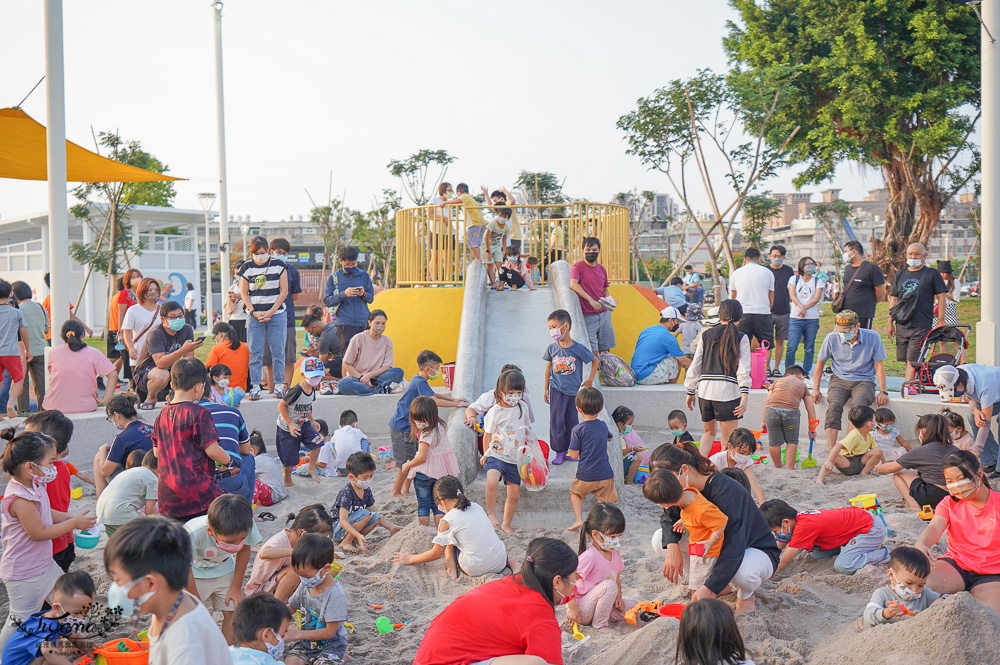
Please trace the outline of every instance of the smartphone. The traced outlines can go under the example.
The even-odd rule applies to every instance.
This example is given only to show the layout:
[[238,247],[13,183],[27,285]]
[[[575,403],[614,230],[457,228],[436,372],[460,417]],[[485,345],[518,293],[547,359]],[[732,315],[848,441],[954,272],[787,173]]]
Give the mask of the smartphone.
[[689,544],[689,555],[694,556],[704,556],[705,552],[705,548],[703,544],[699,543]]
[[202,335],[203,336],[199,336],[195,337],[193,341],[198,342],[203,342],[206,338],[206,336]]

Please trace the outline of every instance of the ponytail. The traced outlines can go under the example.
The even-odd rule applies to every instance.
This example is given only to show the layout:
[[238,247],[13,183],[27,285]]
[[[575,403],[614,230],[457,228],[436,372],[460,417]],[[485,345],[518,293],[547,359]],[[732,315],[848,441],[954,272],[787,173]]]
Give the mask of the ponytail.
[[742,306],[738,300],[728,299],[721,303],[719,313],[720,320],[725,327],[719,338],[718,351],[720,360],[727,375],[735,376],[738,369],[740,354],[741,343],[743,335],[737,325],[743,314]]
[[223,334],[227,337],[229,345],[232,350],[238,350],[240,347],[241,341],[239,336],[235,329],[229,324],[225,322],[218,322],[213,329],[213,334]]
[[565,578],[571,575],[576,571],[578,563],[578,557],[568,545],[561,541],[551,538],[542,537],[533,539],[529,542],[525,559],[520,570],[521,584],[538,592],[553,608],[556,604],[553,594],[553,582],[556,575]]
[[677,444],[665,443],[656,448],[650,455],[650,472],[659,469],[665,469],[676,472],[682,466],[687,466],[694,469],[699,474],[708,476],[718,471],[715,465],[708,459],[701,455],[699,449],[689,442],[682,442]]
[[108,417],[114,414],[120,415],[127,419],[134,419],[138,417],[137,408],[138,400],[134,395],[120,394],[116,394],[108,403],[106,407],[106,413]]
[[578,553],[582,554],[586,549],[592,531],[597,531],[603,534],[619,534],[625,532],[626,521],[623,513],[616,505],[604,502],[599,502],[590,509],[581,531]]
[[[24,463],[39,463],[50,451],[55,449],[57,443],[49,436],[39,432],[29,432],[25,431],[10,439],[0,456],[0,465],[5,472],[13,476]],[[9,431],[5,429],[4,438]]]
[[333,522],[329,513],[322,504],[317,503],[305,507],[300,510],[297,515],[293,513],[289,513],[285,523],[292,522],[290,529],[304,531],[308,533],[315,533],[324,534],[331,533],[333,529]]
[[88,345],[83,341],[84,331],[83,326],[77,321],[71,319],[65,322],[61,329],[61,336],[71,351],[75,352],[79,351]]
[[471,503],[465,494],[461,482],[457,477],[448,475],[438,479],[434,486],[434,494],[438,500],[455,500],[457,509],[464,511],[468,509]]

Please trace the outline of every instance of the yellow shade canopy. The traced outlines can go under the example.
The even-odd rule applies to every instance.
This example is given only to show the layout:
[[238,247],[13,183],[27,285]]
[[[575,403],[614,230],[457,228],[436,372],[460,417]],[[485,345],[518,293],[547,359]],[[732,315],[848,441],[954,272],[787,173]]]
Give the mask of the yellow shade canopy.
[[[20,109],[4,108],[0,110],[0,178],[47,181],[46,128]],[[100,156],[67,140],[66,144],[67,160],[67,180],[71,182],[145,182],[182,180],[175,177],[142,169]]]

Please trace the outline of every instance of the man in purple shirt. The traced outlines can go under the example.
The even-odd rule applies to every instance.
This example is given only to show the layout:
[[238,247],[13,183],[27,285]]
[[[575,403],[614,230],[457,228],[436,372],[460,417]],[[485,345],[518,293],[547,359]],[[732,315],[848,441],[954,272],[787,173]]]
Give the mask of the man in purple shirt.
[[611,316],[611,311],[598,301],[602,298],[607,297],[609,284],[605,268],[597,263],[601,249],[600,239],[594,237],[585,237],[582,245],[585,260],[574,263],[571,269],[570,288],[579,295],[591,349],[595,354],[612,349],[615,345],[615,336]]

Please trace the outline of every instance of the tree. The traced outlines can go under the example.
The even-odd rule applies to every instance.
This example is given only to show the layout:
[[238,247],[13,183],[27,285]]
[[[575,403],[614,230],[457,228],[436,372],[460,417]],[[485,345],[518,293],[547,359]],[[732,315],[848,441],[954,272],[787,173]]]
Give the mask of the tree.
[[769,221],[781,211],[781,204],[769,196],[770,192],[765,192],[760,195],[754,195],[746,197],[744,204],[742,227],[742,233],[744,244],[750,247],[755,247],[764,253],[770,243],[761,239],[762,235]]
[[395,214],[401,207],[401,198],[395,190],[384,189],[381,199],[375,199],[373,208],[364,214],[358,212],[354,213],[354,236],[359,248],[371,257],[371,265],[377,266],[382,274],[384,283],[387,287],[392,286],[394,279],[395,245]]
[[[555,174],[548,172],[533,172],[522,170],[514,181],[514,188],[523,193],[525,203],[531,205],[541,205],[551,203],[568,203],[569,199],[562,193],[562,183]],[[537,215],[540,219],[548,213],[548,208],[537,208]],[[554,208],[552,212],[556,214],[563,214],[564,208],[560,206]]]
[[803,128],[791,143],[789,161],[805,166],[795,181],[796,186],[819,183],[831,177],[840,163],[851,160],[881,170],[890,198],[883,237],[874,247],[877,260],[899,264],[906,244],[927,241],[937,225],[941,209],[979,170],[979,153],[970,138],[979,117],[980,27],[970,8],[949,0],[771,0],[765,4],[751,0],[729,0],[740,16],[741,26],[731,22],[724,45],[737,73],[765,72],[777,65],[788,67],[790,82],[802,93],[778,109],[771,120],[778,134],[768,136],[773,147],[796,125]]
[[324,260],[323,269],[324,273],[332,264],[332,257],[336,255],[340,247],[350,244],[351,240],[351,224],[353,213],[345,207],[342,200],[331,198],[330,203],[323,206],[314,206],[310,211],[310,221],[318,230],[324,245]]
[[837,251],[833,251],[833,258],[838,282],[842,288],[844,248],[846,232],[845,223],[853,217],[853,210],[849,203],[841,199],[837,199],[829,203],[822,203],[813,207],[811,212],[825,230],[831,241],[832,246]]
[[[436,192],[438,186],[444,179],[448,165],[454,162],[457,158],[449,155],[446,150],[430,150],[424,149],[402,160],[392,160],[387,166],[392,176],[400,178],[404,191],[411,200],[418,206],[426,205]],[[428,180],[432,165],[436,165],[440,170],[429,191],[427,189]]]

